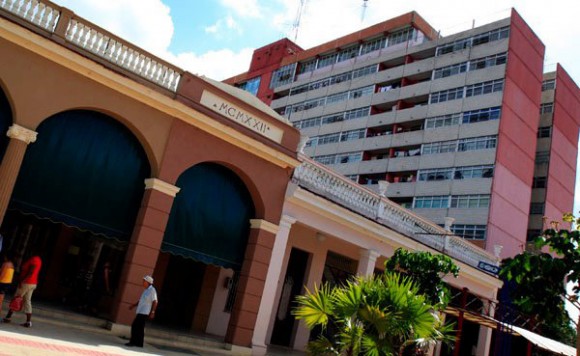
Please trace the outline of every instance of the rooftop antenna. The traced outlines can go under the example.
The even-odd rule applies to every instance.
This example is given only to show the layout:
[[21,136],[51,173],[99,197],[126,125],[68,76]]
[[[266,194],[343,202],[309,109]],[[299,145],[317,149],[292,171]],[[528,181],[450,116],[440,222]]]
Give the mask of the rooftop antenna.
[[302,14],[306,1],[307,0],[299,0],[299,4],[296,15],[295,19],[292,25],[292,31],[294,34],[294,42],[296,42],[297,41],[298,33],[300,25],[300,22]]
[[364,22],[364,18],[366,13],[366,10],[368,6],[368,0],[363,0],[362,8],[361,23]]

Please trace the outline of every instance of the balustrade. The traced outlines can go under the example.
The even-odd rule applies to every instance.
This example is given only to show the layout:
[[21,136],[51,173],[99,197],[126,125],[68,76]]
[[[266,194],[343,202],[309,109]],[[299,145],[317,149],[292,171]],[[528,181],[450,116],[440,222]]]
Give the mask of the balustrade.
[[304,188],[320,195],[383,225],[387,226],[409,237],[471,266],[477,267],[480,261],[498,266],[499,260],[486,251],[482,250],[459,237],[450,235],[448,231],[419,217],[389,200],[351,181],[326,167],[315,162],[309,158],[302,156],[302,164],[294,170],[293,182]]
[[53,32],[60,14],[58,10],[43,2],[36,0],[0,0],[0,8],[9,12],[41,28],[50,32]]

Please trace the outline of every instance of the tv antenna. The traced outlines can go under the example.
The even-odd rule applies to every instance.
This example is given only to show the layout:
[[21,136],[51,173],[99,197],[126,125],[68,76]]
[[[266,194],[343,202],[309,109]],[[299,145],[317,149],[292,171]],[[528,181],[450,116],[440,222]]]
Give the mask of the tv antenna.
[[295,18],[295,19],[292,25],[292,31],[294,34],[294,42],[298,41],[297,40],[300,24],[301,18],[306,2],[306,0],[299,0],[299,4]]
[[361,23],[364,22],[364,18],[366,13],[366,10],[368,6],[368,0],[363,0],[362,8]]

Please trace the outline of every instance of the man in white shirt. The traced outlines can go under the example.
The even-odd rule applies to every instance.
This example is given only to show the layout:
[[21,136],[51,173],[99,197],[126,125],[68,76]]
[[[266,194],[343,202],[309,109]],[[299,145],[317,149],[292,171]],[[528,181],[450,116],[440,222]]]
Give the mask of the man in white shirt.
[[136,316],[132,324],[130,341],[125,345],[130,347],[135,346],[143,348],[145,323],[146,323],[147,319],[153,319],[155,315],[155,312],[158,302],[156,290],[153,286],[154,279],[149,275],[143,276],[143,287],[145,288],[138,302],[129,306],[129,311],[136,307]]

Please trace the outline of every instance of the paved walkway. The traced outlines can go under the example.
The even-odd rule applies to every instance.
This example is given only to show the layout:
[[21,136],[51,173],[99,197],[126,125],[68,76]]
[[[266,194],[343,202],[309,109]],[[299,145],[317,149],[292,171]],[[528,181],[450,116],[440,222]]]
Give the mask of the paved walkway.
[[[21,327],[18,323],[0,324],[0,356],[25,355],[59,356],[70,355],[105,356],[128,355],[196,355],[192,351],[163,349],[148,345],[143,348],[131,348],[124,346],[127,341],[113,335],[108,335],[48,324],[41,322],[35,322],[32,328]],[[204,352],[204,355],[211,355]]]

